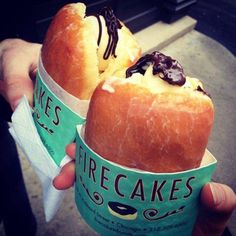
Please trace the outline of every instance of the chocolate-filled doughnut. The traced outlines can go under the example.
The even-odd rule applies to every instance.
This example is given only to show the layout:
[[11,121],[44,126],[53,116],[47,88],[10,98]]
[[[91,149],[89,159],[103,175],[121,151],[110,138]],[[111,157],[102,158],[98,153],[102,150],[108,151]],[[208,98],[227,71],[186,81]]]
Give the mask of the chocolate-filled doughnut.
[[113,77],[99,84],[92,96],[87,116],[87,120],[85,130],[85,140],[89,147],[104,158],[124,166],[152,172],[174,172],[188,170],[194,168],[199,167],[206,148],[213,123],[214,113],[214,109],[212,101],[209,95],[204,91],[202,83],[197,79],[186,76],[181,65],[175,60],[159,52],[154,52],[139,59],[136,64],[127,69],[126,74],[126,79],[113,76]]
[[94,15],[86,16],[86,6],[82,3],[72,3],[64,6],[55,16],[48,29],[42,48],[42,61],[46,70],[53,80],[69,93],[80,99],[89,99],[98,83],[107,78],[118,70],[125,68],[135,63],[141,52],[139,45],[130,31],[122,22],[118,20],[111,9],[107,7],[102,9],[98,14]]

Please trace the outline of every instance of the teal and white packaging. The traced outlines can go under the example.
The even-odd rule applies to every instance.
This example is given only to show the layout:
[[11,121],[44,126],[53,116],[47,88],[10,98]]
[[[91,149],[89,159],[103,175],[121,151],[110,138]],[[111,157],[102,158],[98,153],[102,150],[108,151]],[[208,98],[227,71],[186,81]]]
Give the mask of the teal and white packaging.
[[66,145],[74,141],[76,134],[76,125],[84,123],[88,107],[89,101],[85,100],[80,100],[76,98],[67,92],[57,84],[54,81],[47,73],[40,58],[39,63],[35,86],[34,93],[34,111],[33,116],[37,130],[45,147],[46,147],[50,155],[58,166],[60,166],[62,161],[66,155],[65,150]]
[[173,173],[152,173],[128,168],[111,162],[106,160],[97,154],[87,146],[83,139],[83,130],[82,126],[78,126],[78,131],[76,141],[76,172],[75,199],[79,212],[86,222],[96,231],[102,235],[113,236],[123,235],[142,236],[147,235],[170,236],[177,234],[183,236],[190,236],[198,213],[199,203],[199,196],[201,188],[209,181],[216,167],[217,162],[213,155],[207,150],[205,154],[201,166],[198,168],[186,171]]

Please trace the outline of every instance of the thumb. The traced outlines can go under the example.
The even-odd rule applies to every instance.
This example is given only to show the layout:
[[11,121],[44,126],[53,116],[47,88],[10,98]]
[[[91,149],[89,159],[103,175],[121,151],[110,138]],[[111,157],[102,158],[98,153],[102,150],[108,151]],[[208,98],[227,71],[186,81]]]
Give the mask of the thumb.
[[33,97],[33,82],[28,76],[23,74],[24,73],[14,73],[16,74],[12,74],[5,76],[6,79],[3,88],[3,94],[6,99],[9,103],[13,111],[16,108],[19,102],[23,95],[25,95],[27,98],[30,104],[32,105]]
[[229,187],[227,185],[215,183],[207,183],[202,190],[201,195],[202,210],[199,215],[195,228],[192,235],[205,236],[220,236],[223,232],[226,226],[226,224],[236,206],[236,196],[233,190]]
[[21,40],[9,40],[2,46],[5,46],[4,50],[2,50],[1,60],[1,64],[0,66],[2,79],[0,81],[0,92],[10,104],[13,110],[15,109],[23,95],[26,95],[31,105],[33,100],[33,82],[30,77],[36,69],[38,59],[41,45],[29,43]]

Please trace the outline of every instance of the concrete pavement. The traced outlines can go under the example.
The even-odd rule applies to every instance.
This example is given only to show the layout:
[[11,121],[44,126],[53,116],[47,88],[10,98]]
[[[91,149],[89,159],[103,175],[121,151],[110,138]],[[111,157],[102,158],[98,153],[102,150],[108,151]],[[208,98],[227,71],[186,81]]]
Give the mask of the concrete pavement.
[[[162,50],[163,52],[172,56],[175,58],[184,66],[186,74],[201,79],[205,85],[205,89],[211,94],[215,107],[215,118],[214,127],[209,142],[208,148],[215,156],[218,161],[218,166],[213,178],[214,181],[224,183],[230,185],[236,192],[236,176],[235,172],[236,164],[236,156],[235,152],[236,144],[236,92],[235,74],[236,72],[236,57],[220,44],[208,37],[196,31],[193,31],[186,35]],[[233,235],[236,235],[236,211],[230,220],[229,227]]]

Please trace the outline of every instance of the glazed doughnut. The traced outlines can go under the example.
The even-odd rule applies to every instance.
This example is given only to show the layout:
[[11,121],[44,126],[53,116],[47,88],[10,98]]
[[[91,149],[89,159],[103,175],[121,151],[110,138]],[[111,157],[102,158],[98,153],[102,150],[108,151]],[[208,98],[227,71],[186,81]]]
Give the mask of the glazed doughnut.
[[130,67],[126,72],[126,79],[113,76],[104,82],[100,83],[94,92],[90,102],[85,130],[85,140],[90,148],[106,159],[125,166],[142,170],[161,173],[182,171],[194,168],[199,167],[207,145],[214,118],[214,109],[212,101],[209,95],[204,91],[202,83],[197,79],[185,76],[183,69],[179,63],[175,60],[158,52],[154,52],[139,59],[136,64]]
[[112,201],[108,202],[108,209],[111,214],[119,218],[126,220],[133,220],[137,218],[137,211],[134,207],[124,204],[117,202],[110,202]]
[[86,16],[86,6],[82,3],[67,4],[57,13],[49,27],[42,48],[42,61],[45,68],[48,73],[53,79],[58,84],[69,93],[81,99],[89,99],[92,93],[99,82],[107,78],[116,71],[134,64],[140,55],[141,51],[139,46],[134,37],[125,25],[117,19],[110,8],[103,8],[100,13],[96,15]]

